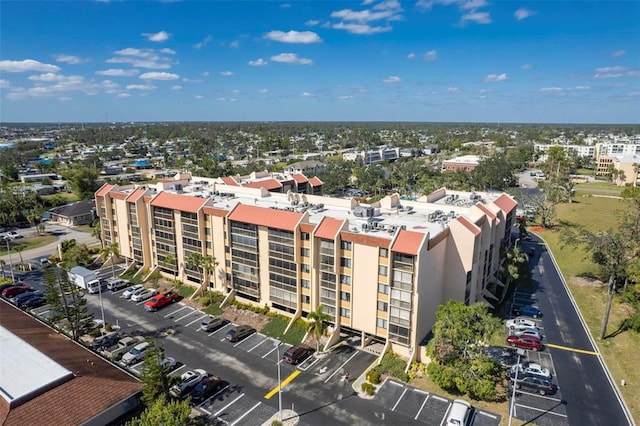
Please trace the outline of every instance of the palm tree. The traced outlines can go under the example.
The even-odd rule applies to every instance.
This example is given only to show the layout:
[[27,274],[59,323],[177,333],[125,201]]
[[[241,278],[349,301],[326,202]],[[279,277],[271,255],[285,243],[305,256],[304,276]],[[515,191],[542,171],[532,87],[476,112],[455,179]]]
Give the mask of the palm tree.
[[104,243],[102,237],[102,233],[101,224],[99,220],[97,220],[92,223],[91,228],[91,235],[99,240],[102,247],[104,247]]
[[115,277],[115,263],[113,257],[119,256],[119,247],[117,242],[105,247],[100,250],[100,255],[101,259],[106,262],[111,256],[112,277]]
[[6,264],[6,261],[2,259],[0,259],[0,269],[2,273],[2,277],[3,279],[6,278],[4,268]]
[[315,311],[310,312],[307,317],[310,322],[308,329],[312,334],[316,340],[317,350],[319,353],[320,344],[320,340],[325,334],[327,327],[325,323],[331,319],[331,316],[323,311],[323,306],[324,305],[320,304]]
[[165,257],[165,258],[161,263],[162,266],[168,269],[169,269],[170,267],[173,272],[174,276],[174,283],[177,279],[177,273],[176,260],[174,256],[173,255],[169,255]]
[[201,295],[204,296],[205,288],[208,286],[210,275],[215,272],[215,268],[217,267],[218,263],[214,257],[210,255],[203,255],[199,253],[192,253],[187,259],[185,263],[186,265],[197,268],[198,272],[203,273],[201,288]]

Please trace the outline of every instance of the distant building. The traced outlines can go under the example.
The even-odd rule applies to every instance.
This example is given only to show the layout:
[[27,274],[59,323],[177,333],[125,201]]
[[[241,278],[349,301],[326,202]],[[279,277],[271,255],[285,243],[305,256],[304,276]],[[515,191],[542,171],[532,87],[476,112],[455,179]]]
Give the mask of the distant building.
[[307,160],[294,163],[287,165],[284,169],[284,173],[291,174],[298,174],[315,175],[324,172],[326,169],[326,164],[319,161],[313,160]]
[[95,204],[95,200],[87,200],[85,201],[81,201],[54,208],[50,210],[51,216],[51,221],[66,226],[74,226],[90,224],[97,218]]
[[60,180],[59,176],[55,173],[46,173],[44,174],[25,174],[19,176],[21,182],[26,183],[41,182],[47,179],[52,180]]
[[610,156],[601,156],[598,160],[596,167],[596,176],[608,176],[612,175],[614,183],[619,186],[624,186],[630,183],[633,187],[637,186],[640,178],[640,155],[612,155]]
[[470,171],[475,169],[479,164],[482,158],[478,156],[474,155],[465,155],[446,160],[442,161],[442,171]]
[[389,147],[385,146],[381,146],[370,150],[362,151],[352,151],[343,153],[343,159],[346,161],[354,161],[360,164],[371,164],[385,161],[390,162],[397,160],[400,156],[400,148]]

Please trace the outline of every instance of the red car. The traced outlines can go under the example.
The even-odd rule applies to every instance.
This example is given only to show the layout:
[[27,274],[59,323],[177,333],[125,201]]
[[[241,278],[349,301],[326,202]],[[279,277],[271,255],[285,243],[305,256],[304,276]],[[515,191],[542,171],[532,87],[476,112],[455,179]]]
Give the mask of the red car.
[[2,296],[6,298],[10,298],[29,291],[35,291],[35,289],[29,286],[23,285],[19,285],[17,286],[13,286],[6,288],[2,291]]
[[168,291],[168,292],[156,295],[145,303],[144,307],[146,311],[152,312],[162,308],[169,304],[173,303],[179,299],[179,294],[172,291]]
[[524,336],[518,337],[514,335],[507,336],[507,344],[513,347],[518,347],[526,349],[530,349],[534,351],[542,350],[542,345],[541,341],[537,338],[532,336]]

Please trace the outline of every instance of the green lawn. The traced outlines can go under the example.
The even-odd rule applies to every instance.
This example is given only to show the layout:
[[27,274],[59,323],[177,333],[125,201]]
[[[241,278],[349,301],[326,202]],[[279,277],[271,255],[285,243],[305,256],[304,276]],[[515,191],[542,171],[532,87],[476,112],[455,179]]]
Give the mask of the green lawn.
[[271,320],[259,331],[268,336],[280,339],[282,341],[294,345],[300,344],[307,330],[303,321],[299,320],[293,325],[287,334],[283,334],[290,320],[289,318],[283,317],[278,315],[271,318]]
[[43,200],[52,199],[56,198],[65,200],[67,202],[74,202],[79,200],[79,197],[74,193],[62,192],[61,192],[53,194],[40,196]]
[[[14,254],[19,252],[23,252],[27,250],[44,246],[49,244],[55,242],[56,238],[50,235],[45,235],[41,236],[33,236],[11,241],[10,242],[11,253]],[[0,241],[0,257],[8,254],[5,241]]]
[[[589,192],[587,191],[594,190],[609,190],[617,192],[621,192],[622,188],[614,184],[609,181],[593,181],[587,183],[577,184],[575,187],[576,191]],[[596,191],[594,191],[594,193],[599,193]]]

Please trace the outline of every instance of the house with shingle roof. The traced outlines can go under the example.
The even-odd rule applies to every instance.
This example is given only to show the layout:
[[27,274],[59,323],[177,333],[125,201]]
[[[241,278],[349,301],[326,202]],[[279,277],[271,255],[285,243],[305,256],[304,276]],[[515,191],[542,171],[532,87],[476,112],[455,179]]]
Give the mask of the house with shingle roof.
[[64,226],[74,226],[90,224],[97,219],[95,203],[95,200],[90,200],[80,201],[62,206],[54,208],[49,211],[51,215],[51,221]]

